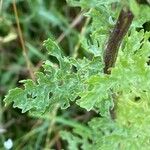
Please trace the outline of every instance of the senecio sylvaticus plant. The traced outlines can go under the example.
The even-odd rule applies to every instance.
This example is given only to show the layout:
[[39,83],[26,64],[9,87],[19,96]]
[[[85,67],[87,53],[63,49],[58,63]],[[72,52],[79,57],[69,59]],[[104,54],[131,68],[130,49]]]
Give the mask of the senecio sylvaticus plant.
[[150,32],[143,30],[143,24],[150,21],[150,10],[149,1],[123,0],[67,0],[70,6],[79,7],[85,12],[85,17],[91,18],[91,20],[86,28],[85,34],[80,35],[81,48],[92,57],[77,58],[64,56],[56,41],[50,38],[43,42],[50,56],[55,57],[58,61],[58,65],[49,60],[45,61],[44,66],[43,64],[44,72],[36,72],[36,82],[30,79],[21,81],[24,85],[24,88],[16,88],[9,91],[4,100],[7,105],[13,102],[13,106],[21,109],[23,113],[28,112],[32,115],[39,116],[43,115],[53,110],[56,106],[61,108],[59,109],[67,109],[71,104],[75,103],[80,107],[88,111],[93,111],[98,115],[91,115],[90,121],[81,128],[76,125],[73,129],[68,131],[64,129],[61,133],[62,140],[67,141],[68,145],[65,149],[76,150],[80,149],[87,150],[148,150],[150,147],[150,68],[149,64],[150,48],[150,44],[149,40],[150,36]]

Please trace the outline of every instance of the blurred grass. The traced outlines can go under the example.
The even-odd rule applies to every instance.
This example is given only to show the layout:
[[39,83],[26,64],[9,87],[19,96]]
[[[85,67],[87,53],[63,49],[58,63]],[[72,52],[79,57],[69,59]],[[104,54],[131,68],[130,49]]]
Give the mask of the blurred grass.
[[[53,117],[48,118],[44,118],[32,117],[27,114],[21,114],[20,110],[16,109],[12,109],[13,106],[5,107],[2,100],[7,92],[11,89],[17,86],[21,86],[17,81],[28,78],[31,78],[22,47],[20,39],[18,32],[18,28],[14,11],[13,3],[17,10],[19,23],[21,30],[27,57],[31,64],[31,68],[33,72],[37,71],[41,67],[43,60],[50,59],[42,45],[44,40],[45,40],[49,37],[56,39],[60,44],[66,55],[76,55],[76,46],[80,47],[78,38],[80,34],[81,29],[85,21],[82,12],[77,8],[72,8],[67,5],[65,0],[15,0],[0,0],[0,68],[0,150],[5,149],[3,144],[7,139],[11,138],[13,142],[13,149],[18,150],[20,149],[27,150],[49,149],[50,147],[54,149],[61,149],[63,144],[59,136],[59,131],[64,125],[72,127],[73,125],[71,117],[74,111],[77,111],[76,114],[84,113],[84,110],[77,110],[75,107],[64,112],[56,109],[56,112],[48,114],[51,116],[53,114]],[[57,118],[57,112],[60,115]]]

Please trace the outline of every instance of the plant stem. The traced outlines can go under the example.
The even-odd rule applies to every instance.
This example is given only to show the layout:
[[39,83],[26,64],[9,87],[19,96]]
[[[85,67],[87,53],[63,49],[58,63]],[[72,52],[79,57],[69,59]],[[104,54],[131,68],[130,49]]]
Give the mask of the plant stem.
[[110,74],[111,72],[110,68],[114,66],[116,61],[117,56],[120,45],[130,26],[132,22],[134,16],[133,16],[132,12],[128,9],[122,9],[119,16],[116,24],[113,31],[110,36],[108,40],[107,46],[104,53],[104,64],[105,62],[104,73],[106,74]]
[[[119,48],[121,44],[123,39],[127,32],[132,22],[134,16],[133,16],[132,12],[128,9],[122,9],[120,13],[116,24],[113,31],[110,36],[108,40],[107,46],[104,53],[104,64],[105,62],[104,73],[107,74],[111,74],[111,68],[114,67],[117,57]],[[115,92],[114,94],[111,88],[111,96],[114,102],[114,107],[110,110],[111,118],[114,119],[116,118],[115,110],[116,106],[116,97],[117,99]]]
[[20,26],[18,13],[16,5],[16,0],[13,0],[13,1],[12,5],[13,3],[13,8],[16,21],[17,25],[17,28],[19,36],[20,42],[22,47],[23,53],[27,66],[27,68],[32,79],[35,80],[35,75],[34,77],[33,69],[31,65],[31,63],[28,57],[27,52],[25,45],[25,42],[23,38],[23,34]]

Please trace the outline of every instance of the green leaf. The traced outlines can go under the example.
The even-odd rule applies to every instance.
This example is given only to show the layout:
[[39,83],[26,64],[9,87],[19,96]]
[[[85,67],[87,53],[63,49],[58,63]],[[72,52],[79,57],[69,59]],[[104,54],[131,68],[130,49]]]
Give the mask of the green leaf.
[[98,7],[102,5],[108,5],[112,3],[119,2],[119,0],[109,0],[105,1],[101,0],[67,0],[68,3],[73,6],[78,6],[84,8],[91,8]]
[[5,98],[4,100],[6,104],[13,102],[13,106],[22,109],[22,113],[29,111],[31,112],[29,113],[38,113],[42,114],[46,111],[51,111],[51,110],[55,104],[59,103],[60,108],[64,109],[68,108],[70,105],[70,101],[74,101],[79,95],[79,92],[83,91],[83,90],[85,86],[85,81],[91,76],[98,73],[100,68],[102,67],[102,63],[98,63],[101,59],[97,57],[90,61],[91,60],[86,59],[80,60],[76,60],[71,58],[63,57],[61,53],[61,51],[57,44],[50,39],[48,39],[44,44],[48,50],[50,54],[51,55],[56,57],[60,62],[60,66],[56,64],[49,61],[46,61],[44,65],[43,64],[44,72],[37,72],[36,75],[36,80],[35,82],[31,80],[23,80],[22,83],[24,83],[24,89],[18,88],[11,90]]
[[132,26],[136,27],[136,28],[140,27],[138,28],[142,28],[142,25],[145,23],[150,21],[150,15],[148,15],[148,12],[150,12],[150,7],[148,5],[144,5],[140,4],[139,6],[139,10],[135,10],[139,12],[140,13],[136,14],[135,18],[134,18]]
[[54,56],[59,60],[61,56],[61,52],[62,53],[59,47],[56,43],[56,42],[49,38],[50,39],[45,40],[43,45],[45,46],[48,51],[49,54],[53,56]]
[[138,16],[140,12],[139,4],[135,1],[137,0],[129,0],[129,3],[130,9],[136,17],[137,16]]

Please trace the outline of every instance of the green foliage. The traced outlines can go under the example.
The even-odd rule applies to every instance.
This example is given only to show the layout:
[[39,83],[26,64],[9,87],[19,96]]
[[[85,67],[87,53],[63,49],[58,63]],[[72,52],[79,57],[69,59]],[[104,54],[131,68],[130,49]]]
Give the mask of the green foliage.
[[[125,38],[120,48],[116,64],[110,75],[104,74],[103,71],[103,50],[109,35],[109,30],[112,30],[113,25],[109,17],[115,18],[114,21],[115,23],[119,8],[121,4],[117,1],[111,0],[106,2],[99,0],[88,1],[84,0],[77,1],[73,0],[67,0],[72,5],[79,6],[84,9],[91,9],[86,15],[92,17],[92,22],[89,28],[90,37],[83,37],[82,47],[92,54],[93,52],[92,58],[75,59],[75,58],[65,56],[58,45],[50,38],[43,43],[51,57],[52,55],[55,59],[52,61],[47,60],[43,66],[44,72],[40,71],[36,73],[36,82],[29,79],[20,82],[24,84],[24,88],[17,88],[10,90],[4,100],[7,105],[13,102],[13,106],[22,109],[23,113],[28,111],[33,115],[38,114],[42,116],[44,113],[52,111],[57,103],[63,110],[70,106],[71,101],[74,101],[79,106],[89,111],[91,110],[96,112],[100,116],[94,117],[88,122],[87,131],[83,131],[80,127],[75,126],[72,132],[67,131],[61,131],[61,137],[68,142],[68,149],[72,149],[76,150],[80,148],[86,150],[94,149],[99,150],[122,149],[127,150],[131,149],[136,150],[141,149],[146,150],[150,144],[150,129],[149,125],[150,121],[150,79],[150,67],[148,64],[150,53],[150,44],[149,40],[150,36],[150,32],[144,32],[144,30],[137,31],[136,27],[140,27],[144,23],[150,19],[147,15],[144,19],[144,15],[149,10],[149,6],[138,6],[134,0],[134,4],[131,8],[136,17],[128,34]],[[114,109],[115,119],[112,121],[110,110]],[[112,2],[117,4],[115,11],[111,9]],[[140,21],[136,19],[142,15],[142,19]],[[138,7],[140,7],[141,11],[140,13]]]
[[[86,104],[89,104],[94,101],[97,108],[99,106],[100,112],[107,106],[104,112],[108,111],[110,107],[110,101],[105,104],[101,105],[98,100],[104,101],[105,99],[109,100],[108,93],[106,90],[112,89],[116,96],[115,103],[115,111],[116,117],[115,122],[110,119],[104,119],[100,118],[94,119],[90,122],[90,126],[93,130],[92,132],[93,134],[92,139],[94,148],[97,149],[141,149],[141,145],[144,150],[150,145],[148,139],[150,138],[149,125],[150,111],[149,104],[150,95],[149,80],[147,80],[150,75],[150,69],[147,63],[148,59],[150,46],[148,39],[150,37],[150,33],[144,33],[142,30],[139,32],[132,30],[130,36],[126,37],[124,45],[121,50],[118,59],[117,63],[114,69],[112,69],[112,73],[109,77],[105,74],[106,78],[98,75],[90,78],[88,84],[89,86],[93,85],[93,88],[85,94],[81,100],[83,100],[80,106],[86,108]],[[93,95],[90,93],[94,93]]]
[[136,4],[138,3],[133,0],[133,3],[132,0],[130,2],[130,8],[135,16],[135,17],[134,21],[132,25],[135,27],[142,27],[142,26],[144,23],[149,21],[150,19],[150,15],[149,15],[146,13],[150,11],[150,7],[148,5]]
[[[27,65],[22,50],[19,37],[14,13],[12,3],[13,5],[13,0],[9,0],[5,1],[1,1],[0,4],[0,149],[4,150],[4,142],[11,138],[13,143],[13,149],[43,149],[46,136],[48,134],[47,130],[50,121],[47,121],[43,119],[30,117],[27,113],[24,114],[20,113],[19,109],[14,109],[10,106],[5,106],[3,99],[7,92],[11,89],[15,87],[21,87],[22,83],[17,82],[20,80],[30,78]],[[68,33],[66,37],[61,41],[61,45],[65,50],[63,53],[70,55],[74,52],[72,49],[76,43],[78,37],[78,33],[77,28],[70,28],[70,24],[78,13],[81,13],[76,9],[72,9],[67,5],[65,0],[45,0],[43,1],[39,0],[35,1],[31,0],[15,0],[20,24],[25,46],[27,51],[27,56],[31,64],[33,72],[38,70],[41,65],[43,61],[47,60],[49,56],[46,50],[42,49],[43,41],[51,36],[57,38],[63,33]],[[66,111],[66,113],[62,113],[61,117],[63,118],[66,114],[70,115],[70,111]],[[27,97],[31,97],[30,93]],[[34,128],[34,133],[33,131],[32,127]],[[53,127],[52,130],[56,130]]]
[[[64,56],[62,56],[60,48],[50,39],[46,40],[44,44],[48,50],[50,55],[54,56],[59,60],[59,64],[56,64],[49,61],[46,61],[44,65],[43,64],[44,72],[45,73],[39,72],[36,73],[37,77],[37,82],[35,82],[31,80],[26,80],[20,81],[25,84],[24,85],[24,89],[18,88],[12,89],[9,93],[4,100],[7,104],[14,102],[14,107],[18,107],[18,108],[22,109],[22,112],[25,112],[29,110],[36,113],[44,113],[48,107],[52,108],[55,104],[59,103],[62,109],[70,107],[69,106],[69,100],[74,101],[78,96],[80,91],[83,91],[85,87],[85,83],[84,82],[91,76],[98,73],[100,68],[102,68],[99,57],[95,58],[91,61],[85,58],[86,59],[80,60],[76,60],[72,58],[68,58]],[[75,74],[74,70],[75,68],[76,72]]]
[[70,5],[82,7],[80,8],[87,8],[85,9],[89,8],[87,9],[92,8],[98,7],[97,8],[103,5],[106,5],[107,6],[112,3],[119,2],[119,0],[109,0],[105,1],[101,0],[91,0],[93,1],[89,0],[67,0],[67,1]]

